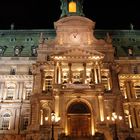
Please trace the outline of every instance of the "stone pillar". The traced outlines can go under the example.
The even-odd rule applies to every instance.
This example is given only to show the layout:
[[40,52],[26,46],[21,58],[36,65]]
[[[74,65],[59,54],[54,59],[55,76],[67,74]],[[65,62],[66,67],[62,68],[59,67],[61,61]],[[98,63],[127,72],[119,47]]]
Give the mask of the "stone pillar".
[[97,84],[101,83],[101,69],[99,64],[100,63],[96,61],[94,65],[93,64],[94,70],[94,78],[95,84]]
[[20,87],[20,82],[18,82],[15,90],[15,95],[13,95],[13,99],[19,99],[19,95]]
[[120,94],[119,83],[118,74],[120,70],[118,65],[114,64],[111,64],[110,69],[112,80],[112,91],[116,94]]
[[38,129],[38,126],[40,126],[40,106],[38,102],[36,101],[38,100],[33,100],[35,101],[31,100],[33,101],[31,104],[31,111],[32,109],[31,116],[31,129]]
[[58,70],[58,84],[61,84],[62,80],[62,74],[61,69],[62,71],[61,67],[61,63],[59,61]]
[[55,112],[57,118],[59,115],[59,96],[55,96]]
[[97,71],[96,67],[94,67],[94,76],[95,84],[98,84],[98,80]]
[[57,68],[57,62],[55,62],[54,67],[54,82],[56,85],[58,80],[56,79],[58,79]]
[[22,97],[25,101],[26,97],[26,89],[24,84],[23,87],[23,95]]
[[34,79],[33,92],[35,94],[42,92],[42,76],[41,72],[40,67],[39,65],[34,65],[33,71]]
[[21,82],[19,84],[19,99],[21,100],[23,98],[23,94],[24,84],[25,83]]
[[104,108],[103,97],[104,96],[100,95],[98,97],[99,106],[100,114],[100,121],[104,121]]
[[7,85],[5,84],[3,88],[3,98],[5,101],[7,94]]
[[107,79],[108,90],[111,90],[111,86],[110,79],[108,76]]
[[131,106],[129,108],[132,122],[132,126],[133,128],[137,128],[136,117],[135,111],[135,107]]
[[4,90],[5,84],[3,83],[1,83],[1,87],[0,94],[0,100],[3,100]]
[[130,81],[126,81],[125,83],[126,91],[127,99],[130,100],[132,99],[132,92],[131,94],[132,89],[131,91],[132,86],[132,82]]
[[101,83],[101,69],[99,63],[98,63],[97,67],[98,79],[98,83]]
[[67,82],[72,83],[72,63],[68,63],[69,71],[69,81]]
[[83,63],[84,70],[83,77],[83,84],[86,84],[86,63]]

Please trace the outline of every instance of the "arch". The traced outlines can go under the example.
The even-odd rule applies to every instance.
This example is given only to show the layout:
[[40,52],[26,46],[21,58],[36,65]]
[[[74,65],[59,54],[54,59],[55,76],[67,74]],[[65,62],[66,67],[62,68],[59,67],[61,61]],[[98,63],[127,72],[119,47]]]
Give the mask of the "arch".
[[0,129],[2,130],[6,130],[10,129],[10,124],[11,112],[9,111],[5,111],[4,113],[4,110],[1,114],[0,125]]
[[68,102],[66,109],[67,115],[66,125],[65,129],[66,135],[69,135],[77,137],[82,136],[89,136],[93,134],[94,132],[93,133],[94,125],[94,121],[93,114],[96,114],[92,112],[94,111],[93,110],[89,101],[86,100],[81,98],[76,98],[78,99],[74,99]]
[[87,107],[87,103],[86,105],[85,103],[80,101],[81,102],[73,102],[69,107],[67,111],[67,113],[72,113],[70,114],[77,113],[82,114],[86,113],[90,113],[90,110],[88,106]]
[[68,102],[66,108],[66,113],[70,105],[74,103],[75,102],[82,102],[87,105],[87,106],[90,110],[91,114],[93,114],[95,116],[96,115],[92,107],[90,102],[88,100],[81,98],[75,98],[77,99],[73,99],[69,101]]

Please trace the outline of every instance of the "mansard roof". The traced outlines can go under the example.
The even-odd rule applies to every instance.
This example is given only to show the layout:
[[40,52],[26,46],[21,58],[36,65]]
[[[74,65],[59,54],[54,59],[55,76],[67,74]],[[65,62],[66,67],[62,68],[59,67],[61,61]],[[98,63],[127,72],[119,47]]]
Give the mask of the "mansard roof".
[[[54,29],[41,29],[39,30],[0,30],[0,55],[4,57],[13,57],[14,55],[14,48],[17,46],[22,46],[22,50],[20,56],[16,56],[19,57],[33,57],[31,53],[31,48],[34,47],[38,47],[40,35],[42,32],[44,36],[44,39],[47,41],[51,39],[54,39],[56,35],[56,33]],[[95,30],[94,34],[97,39],[104,39],[106,35],[107,32],[111,35],[112,39],[113,47],[115,48],[116,52],[115,56],[118,57],[128,57],[128,48],[131,48],[133,51],[133,57],[140,57],[140,30]],[[1,50],[3,50],[3,52],[1,55]]]

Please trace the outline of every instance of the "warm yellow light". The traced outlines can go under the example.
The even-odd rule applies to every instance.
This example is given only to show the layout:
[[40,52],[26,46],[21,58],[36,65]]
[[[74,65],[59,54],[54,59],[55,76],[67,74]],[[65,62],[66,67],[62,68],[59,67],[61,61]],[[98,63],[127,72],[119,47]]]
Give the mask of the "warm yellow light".
[[48,117],[45,117],[45,121],[48,121]]
[[73,1],[69,3],[69,12],[71,12],[75,13],[76,11],[76,2],[73,2]]
[[111,117],[107,116],[107,120],[110,120],[110,118]]

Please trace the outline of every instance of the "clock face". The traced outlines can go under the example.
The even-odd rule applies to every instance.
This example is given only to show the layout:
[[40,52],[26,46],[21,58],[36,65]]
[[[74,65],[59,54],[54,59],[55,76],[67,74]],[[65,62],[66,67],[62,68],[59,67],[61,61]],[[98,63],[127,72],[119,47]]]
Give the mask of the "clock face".
[[76,32],[72,33],[71,33],[70,37],[71,41],[78,42],[79,42],[80,38],[80,35]]

